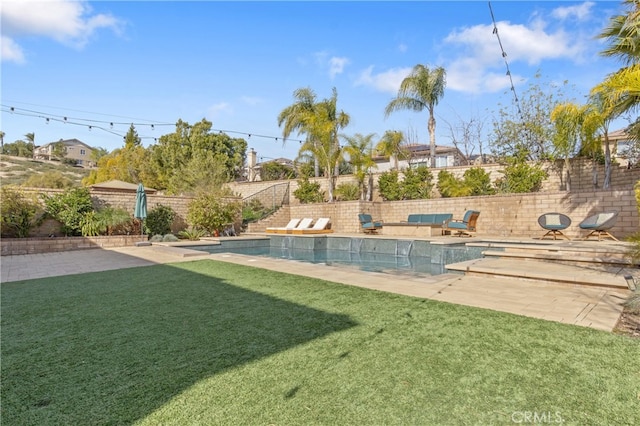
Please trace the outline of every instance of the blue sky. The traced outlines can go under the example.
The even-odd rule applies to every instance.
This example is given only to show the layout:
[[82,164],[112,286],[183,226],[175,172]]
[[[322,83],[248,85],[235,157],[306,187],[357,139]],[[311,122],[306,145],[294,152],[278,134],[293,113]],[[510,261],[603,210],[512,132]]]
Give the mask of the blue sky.
[[[178,118],[193,124],[205,118],[213,122],[214,129],[227,131],[232,137],[244,137],[263,159],[297,156],[300,136],[294,135],[284,144],[276,116],[294,102],[293,91],[308,86],[322,99],[330,97],[333,86],[338,91],[338,108],[351,115],[351,124],[343,131],[347,135],[376,133],[380,138],[386,130],[404,130],[415,142],[428,143],[427,112],[397,112],[385,119],[384,108],[395,95],[401,81],[417,63],[446,68],[448,85],[436,111],[438,144],[450,145],[448,125],[473,118],[485,120],[485,130],[490,130],[491,112],[512,101],[509,81],[487,1],[335,2],[104,1],[26,0],[2,0],[1,91],[2,108],[0,129],[5,132],[5,143],[24,138],[25,133],[34,132],[37,145],[71,137],[110,150],[121,147],[130,122],[135,124],[145,146],[155,143],[153,139],[172,132]],[[491,1],[491,5],[517,93],[523,93],[539,71],[548,82],[569,80],[579,100],[597,83],[620,66],[615,60],[598,56],[603,42],[594,38],[611,16],[623,12],[620,1],[577,2],[569,1]]]

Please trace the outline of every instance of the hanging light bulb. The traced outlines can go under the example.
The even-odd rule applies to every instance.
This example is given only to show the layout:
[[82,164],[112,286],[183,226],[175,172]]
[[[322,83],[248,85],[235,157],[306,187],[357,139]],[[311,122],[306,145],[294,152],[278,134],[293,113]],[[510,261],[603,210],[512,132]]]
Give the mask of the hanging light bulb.
[[92,126],[88,126],[88,130],[91,131],[92,130]]
[[110,122],[110,129],[113,129],[114,124],[112,123],[114,122]]
[[50,119],[48,118],[46,118],[46,124],[48,125],[50,123]]
[[154,124],[151,124],[151,129],[152,131],[156,129],[155,128]]

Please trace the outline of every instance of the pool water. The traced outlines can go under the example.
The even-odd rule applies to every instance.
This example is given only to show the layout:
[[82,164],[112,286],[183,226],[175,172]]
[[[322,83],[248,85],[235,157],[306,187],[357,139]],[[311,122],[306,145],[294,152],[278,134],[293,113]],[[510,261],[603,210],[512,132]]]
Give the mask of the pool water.
[[466,244],[432,245],[429,241],[390,239],[365,239],[353,237],[315,237],[273,236],[268,238],[223,240],[220,244],[190,247],[211,253],[233,253],[299,261],[338,267],[393,274],[420,275],[438,275],[448,272],[444,265],[480,257],[481,253],[469,248]]

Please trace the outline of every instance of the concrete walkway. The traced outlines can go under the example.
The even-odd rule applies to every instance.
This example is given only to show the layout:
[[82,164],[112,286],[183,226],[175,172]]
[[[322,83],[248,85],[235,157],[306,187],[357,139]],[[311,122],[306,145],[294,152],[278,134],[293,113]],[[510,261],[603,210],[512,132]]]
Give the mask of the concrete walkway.
[[212,254],[176,247],[146,246],[108,249],[97,249],[17,256],[4,256],[0,258],[1,283],[47,277],[205,259],[212,259],[305,276],[382,291],[517,314],[531,317],[611,331],[615,326],[622,311],[622,304],[629,295],[629,290],[564,284],[552,284],[540,281],[513,278],[483,277],[449,274],[427,277],[419,277],[368,272],[334,267],[321,264],[312,264],[283,259],[274,259],[225,253]]

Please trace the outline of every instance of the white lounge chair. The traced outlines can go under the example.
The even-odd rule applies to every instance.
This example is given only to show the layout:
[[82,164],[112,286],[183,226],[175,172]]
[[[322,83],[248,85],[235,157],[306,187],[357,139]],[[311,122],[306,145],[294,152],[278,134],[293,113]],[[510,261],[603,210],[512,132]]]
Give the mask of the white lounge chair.
[[300,223],[301,219],[297,218],[295,218],[290,220],[288,224],[284,227],[267,227],[265,231],[265,232],[270,233],[286,233],[288,229],[289,230],[293,229]]
[[330,218],[319,218],[315,223],[313,227],[305,229],[299,229],[297,228],[292,231],[293,234],[310,234],[331,233],[334,231],[330,229]]

